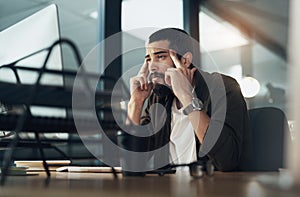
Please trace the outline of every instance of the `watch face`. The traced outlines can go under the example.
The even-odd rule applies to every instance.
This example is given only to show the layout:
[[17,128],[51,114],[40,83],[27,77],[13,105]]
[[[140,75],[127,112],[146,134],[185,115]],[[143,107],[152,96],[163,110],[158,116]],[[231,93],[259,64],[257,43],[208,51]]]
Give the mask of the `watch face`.
[[197,98],[193,98],[192,103],[193,108],[199,110],[201,110],[203,106],[202,101],[201,100]]
[[201,100],[197,98],[193,98],[191,104],[186,107],[183,111],[184,114],[187,115],[191,113],[193,111],[198,111],[196,110],[201,111],[203,108],[203,104]]

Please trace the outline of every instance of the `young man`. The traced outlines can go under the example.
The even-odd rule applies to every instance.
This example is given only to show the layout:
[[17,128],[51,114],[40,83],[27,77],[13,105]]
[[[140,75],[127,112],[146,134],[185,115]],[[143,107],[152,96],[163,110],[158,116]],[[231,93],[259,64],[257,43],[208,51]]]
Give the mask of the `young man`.
[[[193,64],[194,52],[192,39],[183,30],[172,28],[165,28],[154,33],[150,36],[146,46],[146,52],[145,61],[138,74],[130,80],[131,97],[128,106],[128,116],[130,121],[136,125],[151,125],[153,129],[157,128],[157,123],[163,122],[160,129],[151,136],[150,150],[154,150],[168,144],[169,148],[168,158],[171,163],[189,163],[199,159],[210,158],[218,169],[223,171],[242,170],[249,170],[251,165],[252,156],[251,137],[248,120],[247,109],[245,102],[240,90],[239,86],[235,80],[227,76],[217,74],[209,74],[197,69]],[[157,103],[165,107],[166,117],[162,117],[165,111],[158,110]],[[206,156],[197,153],[200,149],[204,150],[206,146]],[[148,104],[142,116],[144,102],[148,99]]]

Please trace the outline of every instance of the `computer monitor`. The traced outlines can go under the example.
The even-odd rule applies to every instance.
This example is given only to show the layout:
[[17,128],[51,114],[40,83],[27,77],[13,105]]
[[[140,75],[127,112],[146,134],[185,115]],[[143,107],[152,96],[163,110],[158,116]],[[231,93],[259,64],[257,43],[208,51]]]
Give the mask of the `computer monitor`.
[[[60,38],[60,35],[57,6],[55,4],[51,4],[28,17],[0,32],[0,66],[12,63],[38,51],[47,48]],[[20,61],[15,65],[30,67],[41,68],[45,60],[48,51],[44,51]],[[31,107],[31,111],[33,115],[66,117],[66,110],[64,109],[43,108],[39,107]],[[47,68],[51,69],[62,70],[62,55],[61,48],[58,44],[54,49],[47,64]],[[54,85],[63,86],[64,81],[62,75],[55,75],[45,74],[41,79],[41,84]],[[18,70],[18,73],[23,84],[33,84],[37,81],[38,74],[37,72]],[[16,79],[12,71],[6,68],[2,68],[0,71],[0,81],[11,82],[16,82]]]

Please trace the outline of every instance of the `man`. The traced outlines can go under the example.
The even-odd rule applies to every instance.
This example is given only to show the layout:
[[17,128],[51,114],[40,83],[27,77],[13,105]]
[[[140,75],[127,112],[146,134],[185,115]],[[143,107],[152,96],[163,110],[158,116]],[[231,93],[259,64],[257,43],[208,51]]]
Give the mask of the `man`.
[[[169,143],[169,161],[173,163],[189,163],[199,159],[210,158],[218,170],[226,171],[239,170],[250,170],[252,157],[251,136],[248,120],[247,109],[245,102],[240,90],[239,86],[235,80],[227,76],[216,74],[211,74],[198,70],[193,64],[193,58],[195,57],[192,40],[187,33],[182,30],[173,28],[165,28],[154,33],[150,36],[146,46],[146,52],[145,61],[137,76],[133,77],[130,81],[131,97],[128,106],[128,117],[131,122],[136,125],[152,125],[152,129],[157,128],[156,123],[165,120],[163,123],[159,132],[154,133],[151,139],[150,150],[154,150],[163,146]],[[165,107],[166,113],[166,118],[161,117],[164,111],[153,110],[152,105],[158,103]],[[206,156],[199,155],[198,151],[204,148],[207,143],[209,148]],[[142,116],[143,106],[147,99],[148,101],[147,106]],[[224,117],[222,120],[222,111],[223,110]],[[221,114],[220,118],[214,118]],[[218,84],[218,79],[222,82]],[[149,76],[150,82],[147,81]],[[218,123],[221,127],[217,127]]]

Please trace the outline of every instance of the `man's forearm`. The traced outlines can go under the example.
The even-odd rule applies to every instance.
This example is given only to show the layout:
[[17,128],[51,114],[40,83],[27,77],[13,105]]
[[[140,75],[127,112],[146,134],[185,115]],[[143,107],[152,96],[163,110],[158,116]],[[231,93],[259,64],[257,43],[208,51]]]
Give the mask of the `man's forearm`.
[[193,127],[197,137],[202,145],[204,138],[205,135],[210,122],[210,118],[209,117],[206,113],[205,111],[195,111],[189,114],[189,119]]
[[[192,111],[188,116],[191,123],[193,127],[197,137],[202,145],[204,138],[205,135],[210,122],[210,118],[205,111]],[[192,102],[192,95],[187,95],[181,99],[182,101],[183,108],[184,108]]]
[[132,123],[136,125],[139,125],[140,123],[141,115],[143,107],[144,102],[139,101],[135,101],[131,99],[130,100],[128,104],[128,115],[126,123],[128,124]]

